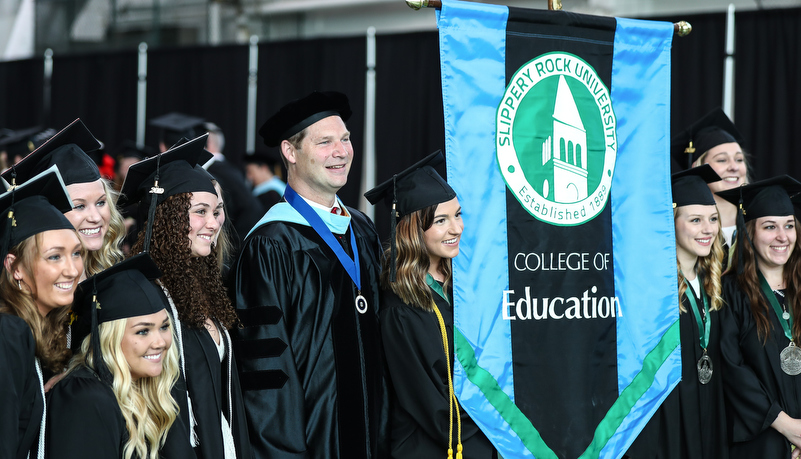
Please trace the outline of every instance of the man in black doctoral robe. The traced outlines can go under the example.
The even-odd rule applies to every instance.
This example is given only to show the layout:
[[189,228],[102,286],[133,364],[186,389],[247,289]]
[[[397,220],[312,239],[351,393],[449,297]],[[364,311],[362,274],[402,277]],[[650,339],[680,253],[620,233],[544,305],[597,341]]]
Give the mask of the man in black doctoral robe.
[[246,238],[240,255],[231,272],[229,288],[243,326],[234,336],[251,442],[256,458],[386,458],[388,443],[387,403],[378,324],[379,241],[373,223],[357,210],[344,206],[335,194],[345,183],[354,152],[345,122],[352,112],[343,93],[316,93],[289,103],[265,123],[260,132],[268,146],[279,146],[289,174],[285,200],[272,207]]

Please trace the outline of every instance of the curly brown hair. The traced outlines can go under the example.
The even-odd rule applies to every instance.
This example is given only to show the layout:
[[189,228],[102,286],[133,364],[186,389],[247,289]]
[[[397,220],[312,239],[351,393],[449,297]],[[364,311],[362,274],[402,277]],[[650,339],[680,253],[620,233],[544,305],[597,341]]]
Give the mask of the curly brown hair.
[[[737,284],[746,295],[750,304],[752,314],[756,323],[758,334],[765,344],[772,327],[769,314],[772,314],[768,301],[762,293],[757,271],[758,267],[755,252],[748,240],[744,239],[742,244],[736,244],[731,266],[738,266],[738,258],[743,256],[744,266],[743,273],[737,276]],[[797,343],[801,337],[801,295],[796,291],[801,285],[801,238],[798,234],[798,221],[795,220],[796,239],[792,253],[784,266],[783,275],[787,306],[793,317],[792,337]],[[747,235],[753,240],[756,230],[756,219],[746,223]]]
[[[217,259],[217,250],[212,250],[209,256],[201,257],[193,256],[189,239],[190,225],[189,214],[191,193],[182,193],[170,197],[158,205],[156,209],[149,253],[164,275],[159,279],[167,289],[175,304],[180,320],[186,325],[192,328],[203,328],[206,319],[218,320],[224,328],[229,329],[238,324],[238,320],[222,282]],[[144,245],[145,231],[140,231],[131,253],[141,253]]]
[[[0,312],[17,316],[24,320],[30,328],[35,341],[35,354],[40,360],[43,366],[53,372],[58,373],[64,369],[71,355],[70,351],[67,347],[66,333],[70,311],[69,307],[54,309],[46,317],[42,317],[38,310],[33,297],[30,292],[18,288],[18,284],[13,278],[13,270],[19,267],[27,272],[29,276],[34,277],[33,266],[33,260],[39,255],[42,236],[40,233],[26,239],[14,247],[8,252],[16,257],[9,269],[5,269],[0,279]],[[82,257],[86,252],[82,250]],[[75,235],[79,237],[76,230]]]

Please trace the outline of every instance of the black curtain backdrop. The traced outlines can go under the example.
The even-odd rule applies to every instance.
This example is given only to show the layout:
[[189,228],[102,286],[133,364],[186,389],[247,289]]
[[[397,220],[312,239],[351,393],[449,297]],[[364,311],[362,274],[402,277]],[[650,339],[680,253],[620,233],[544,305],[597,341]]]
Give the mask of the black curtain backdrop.
[[[801,179],[801,158],[794,152],[796,130],[801,124],[801,93],[795,86],[801,75],[801,8],[740,12],[736,13],[735,122],[745,137],[744,147],[752,153],[752,176],[756,179],[787,173]],[[39,124],[59,129],[78,117],[110,148],[136,136],[137,51],[132,51],[54,56],[51,113],[43,111],[43,58],[0,63],[0,127],[18,129]],[[444,149],[437,32],[377,35],[376,116],[377,179],[378,183],[437,149]],[[247,127],[248,47],[241,45],[211,47],[151,48],[148,53],[147,119],[175,110],[200,116],[219,125],[226,134],[226,155],[237,164],[245,152]],[[346,202],[356,207],[364,190],[359,190],[363,160],[366,42],[364,36],[260,43],[256,129],[283,104],[315,90],[336,90],[348,94],[355,113],[348,123],[356,154],[348,183],[339,194]],[[673,38],[672,133],[678,132],[722,102],[725,49],[725,13],[654,18],[669,21],[686,20],[694,26],[692,34]],[[383,240],[389,232],[389,208],[377,205],[375,221]],[[155,145],[157,132],[148,126],[145,143]],[[266,149],[257,135],[256,150]]]
[[801,92],[799,88],[801,75],[801,9],[763,11],[758,14],[745,14],[737,18],[735,105],[735,120],[747,141],[747,146],[753,154],[754,174],[755,179],[767,178],[779,174],[789,174],[801,180],[801,158],[798,151],[797,135],[801,126]]
[[61,129],[77,118],[81,118],[92,133],[105,144],[106,151],[112,150],[124,139],[134,140],[136,132],[137,68],[137,51],[126,51],[122,52],[76,55],[54,56],[53,65],[51,111],[46,125],[55,129]]
[[[445,150],[444,129],[438,42],[437,33],[410,34],[377,36],[376,89],[376,185],[381,183],[435,150]],[[388,238],[390,226],[390,208],[382,203],[375,205],[375,223],[383,242]]]
[[43,96],[43,80],[44,64],[43,59],[29,59],[24,60],[5,62],[0,62],[0,128],[17,129],[22,129],[39,125],[44,123],[42,106]]

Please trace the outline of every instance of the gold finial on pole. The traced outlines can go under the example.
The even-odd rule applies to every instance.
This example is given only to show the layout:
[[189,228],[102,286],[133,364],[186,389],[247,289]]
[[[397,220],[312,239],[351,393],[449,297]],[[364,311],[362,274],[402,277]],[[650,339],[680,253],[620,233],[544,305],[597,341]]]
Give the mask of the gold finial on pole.
[[687,36],[692,30],[691,24],[685,21],[681,21],[674,24],[674,33],[681,37]]
[[548,9],[551,10],[562,10],[562,4],[561,0],[548,0]]
[[443,2],[436,0],[406,0],[406,5],[415,10],[419,10],[426,7],[431,8],[441,8]]

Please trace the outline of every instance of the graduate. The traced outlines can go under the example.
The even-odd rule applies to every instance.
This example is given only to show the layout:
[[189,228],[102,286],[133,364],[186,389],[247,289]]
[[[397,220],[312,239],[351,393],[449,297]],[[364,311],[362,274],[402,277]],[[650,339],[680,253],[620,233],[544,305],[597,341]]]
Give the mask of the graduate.
[[101,144],[91,133],[79,118],[71,123],[14,166],[3,172],[2,177],[10,184],[22,184],[35,175],[54,165],[58,167],[66,186],[74,207],[66,215],[77,231],[87,252],[84,278],[98,273],[123,259],[121,246],[125,233],[124,221],[116,207],[117,195],[110,182],[102,178],[97,165],[87,154],[101,148]]
[[722,459],[728,458],[728,441],[723,389],[724,376],[720,353],[720,309],[724,306],[721,294],[722,248],[718,211],[708,184],[721,180],[710,166],[703,165],[672,174],[672,190],[677,258],[682,379],[656,412],[625,455],[629,458]]
[[130,166],[122,191],[126,199],[139,202],[140,212],[145,213],[145,230],[141,231],[132,249],[134,253],[148,252],[164,274],[159,281],[168,298],[181,360],[181,370],[186,382],[186,390],[182,398],[187,402],[187,410],[181,411],[189,430],[189,437],[198,458],[232,459],[251,458],[251,453],[234,356],[228,331],[239,322],[223,287],[214,245],[220,228],[218,204],[219,198],[208,172],[194,168],[206,155],[203,148],[207,138],[203,135],[154,157]]
[[178,378],[178,358],[176,349],[172,345],[172,329],[163,294],[159,286],[153,282],[161,273],[147,254],[139,254],[82,282],[76,291],[74,309],[80,320],[89,324],[91,333],[85,337],[75,334],[82,342],[79,352],[72,360],[66,376],[54,386],[48,398],[47,433],[46,447],[50,458],[123,459],[159,459],[159,451],[178,415],[178,405],[169,392]]
[[731,440],[730,457],[735,459],[760,457],[791,458],[791,445],[801,446],[801,354],[798,346],[801,335],[801,309],[799,259],[801,255],[793,206],[789,196],[801,192],[801,183],[786,175],[750,184],[741,188],[718,193],[725,199],[742,209],[738,224],[738,239],[732,262],[732,270],[723,277],[723,295],[726,306],[721,311],[721,352],[723,360],[724,383]]
[[[690,126],[672,139],[674,167],[676,171],[708,164],[722,179],[708,185],[713,193],[737,188],[752,181],[749,174],[748,157],[741,146],[743,139],[738,129],[720,108],[716,108]],[[733,237],[735,232],[737,207],[717,195],[713,195],[720,215],[723,237],[724,258],[723,262],[724,272],[731,264],[730,260],[734,245]]]
[[69,357],[65,334],[67,317],[79,276],[83,271],[81,242],[71,224],[63,214],[71,208],[69,198],[57,169],[53,168],[26,183],[0,196],[0,208],[3,218],[0,224],[0,254],[3,260],[3,271],[0,277],[0,440],[0,459],[42,458],[44,454],[45,383],[51,375],[63,369]]
[[455,192],[433,168],[445,162],[442,153],[438,151],[364,194],[373,205],[383,200],[390,204],[397,224],[382,258],[380,321],[386,364],[394,391],[391,405],[391,458],[456,457],[458,451],[464,458],[477,459],[498,457],[493,446],[465,411],[460,407],[452,386],[454,358],[453,329],[454,318],[451,267],[451,259],[459,254],[459,241],[464,225],[461,218],[461,208]]
[[388,447],[386,391],[378,321],[378,284],[380,247],[374,225],[364,214],[343,204],[336,194],[346,182],[354,153],[346,123],[352,113],[346,95],[335,92],[316,92],[287,104],[268,120],[259,131],[268,147],[279,147],[289,167],[285,200],[273,206],[247,237],[229,278],[231,294],[244,327],[235,332],[235,339],[244,351],[238,355],[252,445],[258,458],[304,457],[337,459],[384,458]]
[[159,148],[162,152],[184,139],[192,139],[208,132],[206,148],[213,156],[201,164],[219,183],[226,195],[226,204],[231,235],[231,241],[234,245],[234,251],[238,249],[242,240],[248,232],[263,214],[258,201],[250,192],[245,183],[245,178],[239,167],[226,159],[224,152],[225,142],[225,137],[221,129],[216,124],[208,122],[201,118],[176,112],[172,112],[149,120],[149,124],[159,128]]

